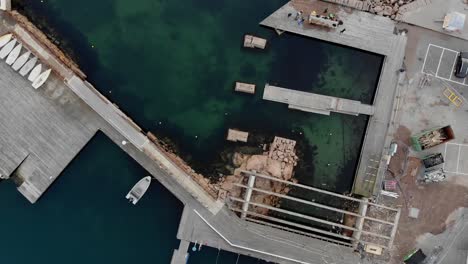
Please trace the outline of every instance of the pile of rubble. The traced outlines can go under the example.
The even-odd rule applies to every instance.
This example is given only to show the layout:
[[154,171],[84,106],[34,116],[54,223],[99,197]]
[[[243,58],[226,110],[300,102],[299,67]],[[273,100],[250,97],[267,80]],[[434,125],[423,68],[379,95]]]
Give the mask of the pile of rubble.
[[298,158],[295,153],[295,149],[296,141],[280,137],[275,137],[270,149],[268,157],[273,160],[281,161],[281,167],[283,170],[286,166],[286,164],[290,164],[296,167]]
[[392,19],[398,20],[400,15],[410,10],[424,6],[431,3],[431,0],[321,0],[323,1],[333,3],[340,5],[346,6],[360,10],[365,12],[369,12],[375,14],[388,17]]
[[376,14],[391,17],[392,19],[396,16],[398,12],[400,7],[415,1],[416,0],[365,0],[370,6],[370,7],[369,11]]

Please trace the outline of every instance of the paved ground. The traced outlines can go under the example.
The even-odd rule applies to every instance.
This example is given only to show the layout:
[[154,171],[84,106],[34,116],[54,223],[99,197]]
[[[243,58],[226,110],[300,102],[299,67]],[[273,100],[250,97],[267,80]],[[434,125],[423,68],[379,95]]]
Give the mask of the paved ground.
[[[468,78],[459,78],[454,75],[456,60],[459,51],[444,47],[432,44],[429,44],[426,53],[423,66],[421,70],[422,72],[433,76],[442,80],[447,81],[451,85],[462,88],[464,87],[468,87]],[[462,91],[467,89],[461,89]]]
[[[452,229],[446,230],[449,216],[460,207],[468,207],[468,181],[467,176],[468,142],[468,106],[463,96],[468,89],[466,80],[455,78],[452,73],[456,52],[467,45],[465,40],[454,38],[449,38],[444,34],[400,23],[399,28],[408,30],[408,41],[405,60],[408,76],[401,97],[401,106],[394,121],[401,126],[394,135],[396,141],[404,147],[410,145],[409,140],[410,135],[429,128],[446,125],[451,125],[457,138],[449,143],[421,152],[415,152],[411,147],[407,148],[407,153],[400,153],[404,156],[409,155],[409,159],[404,158],[394,160],[402,164],[390,164],[393,171],[402,173],[387,174],[387,178],[398,177],[400,184],[400,199],[393,201],[386,199],[389,204],[399,204],[402,208],[402,213],[394,249],[394,263],[400,263],[402,257],[411,249],[417,247],[423,248],[424,252],[436,259],[441,253],[436,248],[435,244],[429,245],[428,239],[436,234],[445,234]],[[446,182],[426,185],[418,184],[415,180],[422,171],[419,158],[432,153],[442,153],[446,161],[444,165],[448,178]],[[461,243],[459,248],[447,255],[446,261],[441,263],[462,264],[466,263],[466,252],[468,245]],[[447,88],[451,89],[464,102],[457,108],[443,93]],[[408,217],[408,210],[411,206],[420,209],[419,218],[415,220]],[[459,220],[461,216],[453,216],[454,221]]]
[[459,175],[468,176],[468,144],[449,143],[445,145],[444,156],[446,160],[443,167],[445,171],[452,174]]
[[[463,3],[463,0],[429,0],[430,4],[426,6],[404,13],[401,20],[407,23],[447,34],[451,36],[468,40],[468,14],[467,5]],[[442,25],[442,21],[446,14],[454,11],[459,12],[465,14],[467,18],[464,29],[460,32],[454,32],[450,33],[443,30]]]

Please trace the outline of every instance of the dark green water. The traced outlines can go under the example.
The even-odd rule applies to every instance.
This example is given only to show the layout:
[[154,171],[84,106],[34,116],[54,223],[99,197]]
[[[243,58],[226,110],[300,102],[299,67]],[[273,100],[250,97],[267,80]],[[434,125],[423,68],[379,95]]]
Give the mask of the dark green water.
[[[230,173],[222,167],[227,163],[219,154],[233,151],[240,145],[226,144],[225,136],[228,128],[233,127],[248,131],[259,139],[251,144],[267,142],[276,135],[297,139],[301,145],[302,159],[296,173],[301,182],[341,192],[349,191],[354,175],[367,118],[341,115],[323,116],[287,110],[287,106],[261,100],[262,88],[267,82],[285,87],[338,96],[370,103],[372,100],[382,60],[380,56],[287,34],[279,37],[271,30],[258,26],[259,22],[283,4],[285,0],[256,0],[247,2],[232,0],[187,0],[182,2],[145,0],[127,1],[123,0],[79,1],[50,0],[43,3],[25,1],[35,20],[46,20],[59,40],[72,51],[93,84],[114,101],[144,128],[172,141],[179,152],[196,170],[211,178]],[[247,32],[269,38],[269,49],[264,52],[241,49],[242,36]],[[235,93],[232,86],[236,80],[256,83],[258,88],[256,97]]]
[[[158,0],[87,0],[77,1],[55,0],[18,0],[17,4],[22,2],[26,8],[24,12],[38,23],[48,24],[44,30],[51,32],[58,43],[72,53],[91,82],[103,93],[116,103],[145,129],[154,132],[161,138],[167,137],[182,156],[197,170],[212,178],[228,173],[224,167],[226,155],[238,149],[239,145],[226,143],[225,136],[227,128],[233,127],[250,132],[255,141],[250,144],[253,148],[277,135],[296,139],[302,159],[296,171],[296,177],[303,183],[340,192],[348,192],[351,186],[366,125],[368,118],[340,115],[322,116],[288,110],[285,105],[260,100],[266,82],[284,87],[358,100],[371,104],[382,61],[380,56],[287,34],[278,37],[273,31],[258,26],[258,22],[285,3],[285,0],[192,0],[180,1]],[[133,263],[142,253],[151,252],[151,258],[144,256],[142,260],[162,259],[159,263],[167,263],[176,243],[175,236],[182,205],[157,183],[137,208],[128,206],[122,197],[145,172],[102,136],[98,136],[66,171],[55,185],[37,205],[31,207],[8,184],[0,183],[1,213],[11,218],[13,228],[7,230],[6,237],[12,238],[11,254],[0,254],[0,259],[7,258],[5,263],[26,263],[36,255],[44,259],[57,252],[54,247],[60,247],[60,252],[52,256],[57,264],[69,259],[78,263]],[[266,51],[253,51],[240,48],[244,33],[251,33],[267,38],[269,47]],[[193,256],[190,263],[216,263],[218,250],[205,249]],[[257,92],[255,96],[233,93],[234,81],[257,83]],[[38,236],[30,238],[38,251],[28,255],[19,253],[24,246],[22,238],[33,232]],[[221,253],[222,263],[235,263],[237,255]],[[242,257],[243,264],[257,261]],[[18,262],[14,262],[15,258],[23,258]],[[44,230],[36,231],[42,225]],[[135,246],[135,241],[143,241]]]

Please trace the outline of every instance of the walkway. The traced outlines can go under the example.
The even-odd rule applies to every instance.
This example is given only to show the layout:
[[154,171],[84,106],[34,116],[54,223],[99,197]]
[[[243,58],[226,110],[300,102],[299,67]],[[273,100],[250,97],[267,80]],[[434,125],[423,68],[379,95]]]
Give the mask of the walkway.
[[282,88],[280,87],[272,86],[267,84],[264,90],[263,99],[288,104],[288,108],[319,114],[328,115],[332,112],[347,114],[356,116],[360,114],[373,115],[374,111],[374,107],[370,105],[365,105],[358,101],[351,100],[317,94]]

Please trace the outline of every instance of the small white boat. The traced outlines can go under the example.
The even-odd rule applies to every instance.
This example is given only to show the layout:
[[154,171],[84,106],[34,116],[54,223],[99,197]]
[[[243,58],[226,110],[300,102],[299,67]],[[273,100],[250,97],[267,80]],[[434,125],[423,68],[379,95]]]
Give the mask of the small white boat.
[[13,35],[10,33],[8,34],[6,34],[0,37],[0,47],[2,47],[8,43],[11,39]]
[[126,200],[127,199],[135,205],[141,198],[145,193],[149,187],[151,182],[152,177],[150,176],[146,176],[136,183],[135,185],[126,196]]
[[18,71],[27,61],[28,60],[31,53],[30,51],[27,51],[18,58],[15,62],[12,67],[15,71]]
[[21,43],[15,47],[8,56],[6,60],[6,62],[8,65],[12,65],[17,59],[20,53],[22,48],[22,44]]
[[30,72],[34,67],[37,62],[37,57],[34,57],[28,61],[20,70],[19,72],[21,76],[24,76]]
[[36,65],[29,75],[28,80],[32,82],[40,75],[42,69],[42,65],[41,64],[37,64],[39,65]]
[[13,49],[17,41],[15,40],[17,39],[13,39],[0,50],[0,59],[5,59],[8,55]]
[[42,73],[33,81],[32,86],[33,88],[37,89],[43,85],[48,78],[51,72],[51,69],[48,69]]

